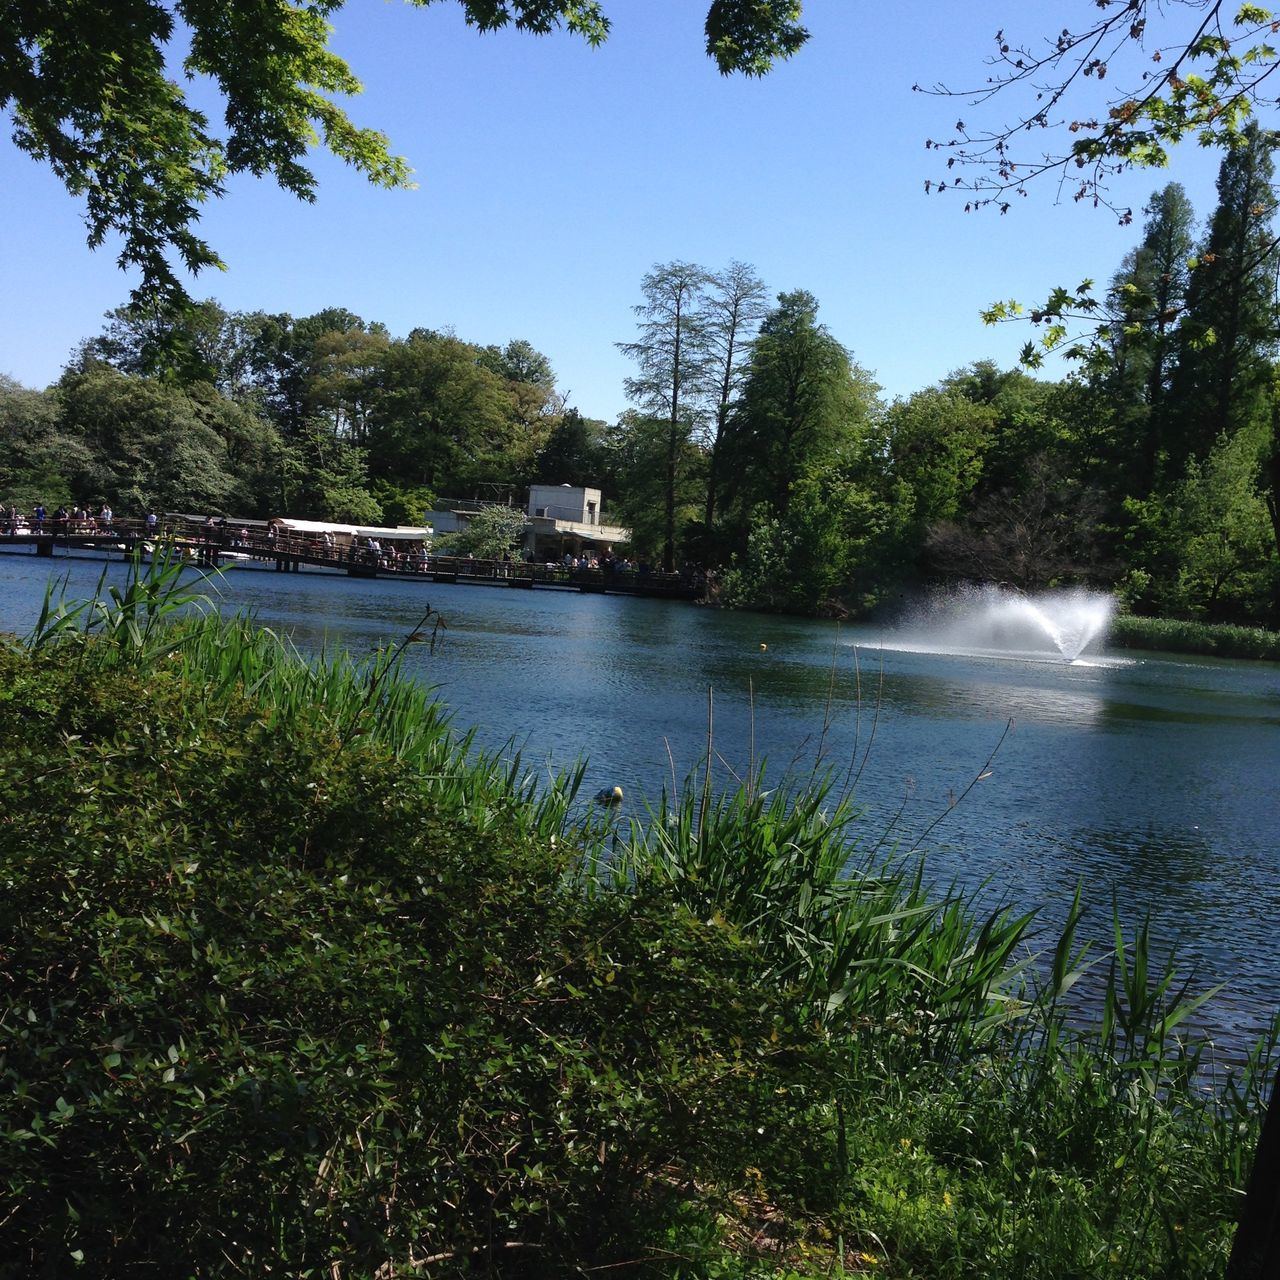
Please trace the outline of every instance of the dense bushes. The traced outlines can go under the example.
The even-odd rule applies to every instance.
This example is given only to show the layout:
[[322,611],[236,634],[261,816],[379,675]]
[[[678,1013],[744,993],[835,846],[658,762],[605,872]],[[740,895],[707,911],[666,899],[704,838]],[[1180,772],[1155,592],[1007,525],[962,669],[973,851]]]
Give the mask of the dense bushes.
[[314,1276],[649,1274],[714,1277],[850,1269],[900,1277],[1206,1276],[1222,1269],[1256,1133],[1265,1058],[1223,1080],[1204,1045],[1179,1041],[1175,1030],[1193,1007],[1148,959],[1147,937],[1120,938],[1094,971],[1071,921],[1043,958],[1032,959],[1030,919],[931,895],[918,868],[856,852],[857,811],[821,791],[766,791],[755,778],[723,797],[704,784],[629,827],[606,815],[573,818],[573,778],[535,789],[514,762],[469,753],[385,654],[363,668],[303,663],[244,621],[167,617],[179,600],[162,569],[89,610],[46,613],[31,647],[0,650],[0,969],[6,982],[0,1026],[0,1275]]
[[75,1258],[99,1276],[157,1264],[169,1275],[308,1273],[339,1264],[343,1274],[371,1275],[383,1264],[441,1263],[543,1272],[632,1258],[683,1213],[689,1186],[738,1186],[748,1164],[791,1165],[796,1117],[812,1108],[822,1046],[781,990],[764,986],[750,952],[725,925],[698,921],[664,897],[580,893],[571,864],[508,827],[483,833],[425,800],[410,768],[371,743],[344,750],[323,715],[298,715],[283,733],[243,699],[230,699],[218,718],[190,714],[178,674],[81,673],[57,659],[8,653],[0,663],[6,715],[0,922],[8,979],[4,1059],[7,1193],[18,1208],[3,1226],[8,1274],[62,1273]]

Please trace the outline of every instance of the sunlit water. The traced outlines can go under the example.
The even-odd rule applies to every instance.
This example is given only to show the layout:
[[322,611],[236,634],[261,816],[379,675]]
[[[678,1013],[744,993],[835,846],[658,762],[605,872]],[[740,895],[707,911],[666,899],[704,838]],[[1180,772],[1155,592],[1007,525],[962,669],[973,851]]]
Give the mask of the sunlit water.
[[[818,751],[839,774],[862,768],[856,795],[866,809],[866,840],[907,851],[923,840],[934,880],[976,887],[1059,920],[1079,882],[1092,906],[1089,927],[1104,938],[1113,901],[1130,924],[1150,912],[1155,935],[1198,969],[1204,984],[1229,983],[1207,1017],[1211,1028],[1238,1045],[1276,1012],[1280,919],[1280,669],[1277,665],[1094,652],[1071,664],[1034,652],[1024,657],[913,652],[895,647],[892,632],[627,598],[240,570],[227,574],[220,589],[224,607],[246,607],[308,651],[329,644],[361,655],[404,636],[430,603],[448,622],[441,647],[412,646],[405,656],[413,675],[436,686],[461,727],[475,727],[483,745],[522,744],[526,760],[564,766],[588,758],[587,791],[620,784],[627,812],[696,765],[705,747],[708,686],[714,689],[715,746],[724,780],[766,756],[772,776],[812,769]],[[32,557],[0,554],[0,628],[24,632],[35,620],[49,568]],[[58,560],[76,592],[92,589],[102,565],[83,560]]]

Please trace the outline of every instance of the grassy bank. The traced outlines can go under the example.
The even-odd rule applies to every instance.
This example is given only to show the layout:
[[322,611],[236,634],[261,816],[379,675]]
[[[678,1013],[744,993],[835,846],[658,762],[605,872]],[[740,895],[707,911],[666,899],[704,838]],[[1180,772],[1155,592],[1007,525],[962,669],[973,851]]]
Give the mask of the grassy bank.
[[[0,946],[7,980],[1,1038],[0,1275],[630,1276],[1200,1277],[1222,1271],[1256,1134],[1267,1061],[1215,1075],[1209,1047],[1177,1039],[1195,1000],[1150,964],[1144,935],[1091,955],[1072,934],[1037,940],[1032,919],[930,891],[922,867],[887,860],[851,805],[824,789],[714,788],[704,776],[636,822],[578,803],[575,775],[536,782],[520,763],[471,750],[386,654],[366,664],[304,663],[247,621],[177,613],[173,582],[160,570],[94,609],[45,616],[32,643],[0,651]],[[1086,969],[1097,1006],[1082,1025],[1075,996]]]
[[1115,618],[1110,625],[1107,640],[1108,646],[1172,653],[1280,661],[1280,633],[1261,628],[1122,615]]

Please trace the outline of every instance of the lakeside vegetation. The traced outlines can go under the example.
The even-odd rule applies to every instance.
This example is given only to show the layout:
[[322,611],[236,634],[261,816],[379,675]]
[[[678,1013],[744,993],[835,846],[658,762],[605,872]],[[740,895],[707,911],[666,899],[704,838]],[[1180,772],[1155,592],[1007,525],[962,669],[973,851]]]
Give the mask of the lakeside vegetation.
[[[537,780],[517,757],[481,754],[385,653],[364,664],[303,661],[250,620],[195,613],[171,570],[155,566],[96,604],[47,609],[29,643],[0,648],[0,699],[8,729],[0,750],[0,942],[10,980],[0,1027],[6,1216],[0,1226],[0,1274],[119,1273],[151,1265],[171,1274],[542,1275],[605,1267],[620,1275],[704,1276],[870,1274],[901,1277],[1205,1276],[1223,1269],[1274,1062],[1269,1045],[1230,1071],[1185,1029],[1199,996],[1153,964],[1146,932],[1091,952],[1073,934],[1039,935],[1031,918],[930,888],[925,865],[892,858],[833,780],[767,791],[757,777],[724,792],[706,775],[634,821],[578,801],[579,774]],[[430,643],[430,615],[405,642]]]
[[1260,628],[1121,615],[1113,619],[1108,628],[1107,639],[1108,646],[1161,652],[1263,660],[1280,662],[1280,633]]

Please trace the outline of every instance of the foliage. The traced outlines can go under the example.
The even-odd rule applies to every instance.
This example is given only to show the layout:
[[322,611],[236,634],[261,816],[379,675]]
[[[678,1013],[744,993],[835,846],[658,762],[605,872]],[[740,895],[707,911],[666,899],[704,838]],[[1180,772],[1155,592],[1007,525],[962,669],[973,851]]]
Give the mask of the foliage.
[[82,500],[96,504],[108,499],[120,514],[139,514],[149,510],[194,511],[226,509],[236,494],[237,484],[219,427],[226,425],[221,402],[152,379],[122,375],[106,365],[90,363],[79,371],[67,371],[58,387],[59,420],[63,431],[83,445],[78,458],[67,459],[68,485]]
[[1170,385],[1175,405],[1167,447],[1175,466],[1190,458],[1204,459],[1222,432],[1235,433],[1257,417],[1269,390],[1271,362],[1276,352],[1277,311],[1274,294],[1274,267],[1270,260],[1275,243],[1272,222],[1277,206],[1272,188],[1274,140],[1249,126],[1239,146],[1225,155],[1217,178],[1218,202],[1188,287],[1185,315],[1179,330],[1179,357]]
[[774,611],[843,616],[851,602],[861,603],[875,585],[879,556],[888,542],[890,513],[874,492],[830,470],[815,468],[795,483],[786,515],[778,518],[763,503],[754,512],[745,547],[723,574],[719,601],[726,605]]
[[366,453],[346,439],[335,435],[328,423],[317,420],[306,425],[299,438],[283,452],[282,502],[285,510],[306,512],[314,518],[333,520],[344,523],[377,524],[384,518],[381,505],[369,491],[368,462]]
[[749,264],[734,260],[720,272],[709,274],[701,302],[703,331],[707,348],[707,372],[713,406],[712,426],[708,448],[707,491],[704,522],[708,531],[714,526],[717,514],[718,483],[721,466],[721,447],[725,439],[731,415],[746,376],[755,335],[766,313],[766,286]]
[[[453,737],[430,695],[398,676],[395,651],[362,665],[301,661],[243,619],[183,615],[178,583],[161,567],[102,610],[67,608],[24,649],[0,649],[0,700],[9,732],[0,746],[0,936],[9,984],[0,1018],[0,1127],[6,1146],[0,1273],[165,1271],[218,1277],[251,1269],[356,1276],[410,1269],[453,1275],[563,1274],[596,1268],[681,1277],[861,1270],[928,1277],[1197,1276],[1220,1270],[1270,1068],[1264,1053],[1211,1091],[1202,1049],[1177,1037],[1198,1001],[1151,960],[1151,939],[1121,935],[1097,963],[1075,936],[1080,904],[1034,964],[1029,918],[928,890],[921,866],[882,856],[861,837],[858,812],[822,772],[798,787],[765,788],[762,770],[724,794],[706,773],[642,821],[572,817],[578,774],[538,787],[518,760],[479,755]],[[742,1239],[768,1230],[768,1257],[754,1265]],[[106,634],[85,636],[76,619],[109,618]],[[430,612],[404,643],[429,636]]]
[[481,504],[457,532],[444,535],[437,540],[436,549],[444,554],[473,556],[480,559],[497,560],[507,559],[520,547],[528,521],[526,512],[521,509],[494,503]]
[[[1278,105],[1270,79],[1277,63],[1274,11],[1250,2],[1128,0],[1093,6],[1096,12],[1079,26],[1061,28],[1042,40],[1026,41],[1003,28],[995,34],[986,82],[974,90],[952,90],[940,85],[930,92],[967,99],[976,109],[997,101],[1002,111],[1000,124],[986,128],[957,121],[953,137],[926,144],[946,157],[948,177],[925,184],[930,189],[968,192],[966,208],[993,206],[1007,212],[1014,194],[1026,194],[1029,183],[1051,174],[1062,178],[1076,200],[1109,207],[1107,179],[1131,167],[1167,167],[1172,148],[1184,140],[1231,149],[1247,144],[1248,129]],[[1124,222],[1132,215],[1128,209],[1115,209]]]
[[1280,632],[1256,627],[1121,614],[1112,620],[1108,632],[1108,643],[1115,647],[1280,662]]
[[853,363],[848,353],[817,319],[818,304],[813,295],[802,289],[778,294],[777,306],[765,316],[751,351],[750,362],[721,447],[725,511],[731,526],[736,517],[740,546],[747,514],[760,505],[784,522],[803,477],[840,464],[861,446],[876,404],[877,388],[870,376]]
[[56,403],[52,395],[26,389],[8,377],[0,375],[0,499],[30,511],[38,501],[50,507],[73,496],[67,473],[85,462],[84,453],[78,443],[63,436],[58,429]]
[[569,408],[551,429],[535,460],[533,478],[535,482],[558,484],[565,483],[579,487],[596,487],[604,481],[612,464],[609,454],[606,424],[601,420],[586,418],[575,408]]
[[692,438],[692,423],[677,431],[673,458],[670,422],[628,410],[621,415],[608,440],[620,483],[624,486],[613,509],[620,522],[630,530],[632,547],[641,559],[660,564],[671,536],[681,540],[694,528],[701,512],[703,456]]
[[640,282],[645,300],[633,308],[639,320],[637,340],[616,345],[638,365],[638,375],[624,381],[627,397],[640,407],[651,426],[662,423],[665,437],[658,463],[662,480],[662,568],[669,573],[676,568],[678,490],[682,479],[682,461],[706,411],[709,369],[705,315],[699,304],[709,278],[706,270],[695,264],[678,261],[655,265]]
[[[73,196],[85,196],[90,246],[99,248],[112,233],[122,237],[119,263],[142,273],[134,301],[178,310],[188,301],[168,256],[172,252],[191,273],[223,264],[193,228],[203,203],[224,193],[228,179],[238,173],[272,176],[284,190],[312,201],[317,181],[303,160],[316,141],[381,187],[411,186],[407,162],[390,153],[385,135],[355,125],[335,99],[362,89],[350,67],[328,47],[331,17],[343,7],[343,0],[321,0],[302,8],[279,1],[253,6],[181,0],[138,7],[118,2],[68,14],[59,0],[37,0],[12,13],[0,36],[0,107],[10,112],[17,146],[51,167]],[[713,0],[706,21],[707,51],[723,73],[762,74],[798,49],[808,35],[799,24],[800,0]],[[508,25],[540,35],[562,26],[596,46],[605,39],[610,25],[597,0],[460,0],[466,21],[484,32]],[[223,106],[225,132],[218,131],[184,93],[182,76],[212,82]]]

